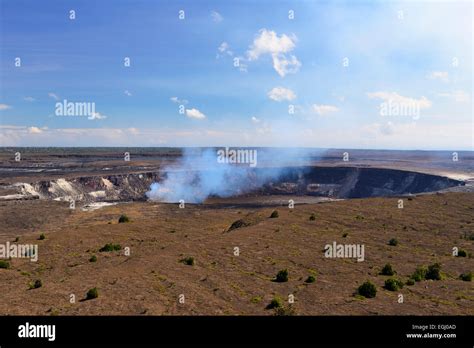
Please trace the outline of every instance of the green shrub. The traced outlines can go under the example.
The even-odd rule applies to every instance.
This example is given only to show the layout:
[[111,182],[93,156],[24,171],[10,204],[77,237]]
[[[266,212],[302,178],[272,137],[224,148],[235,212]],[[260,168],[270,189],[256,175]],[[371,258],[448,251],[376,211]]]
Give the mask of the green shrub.
[[270,218],[278,218],[279,216],[279,214],[277,210],[275,210],[271,213]]
[[286,269],[282,270],[280,270],[277,274],[275,280],[277,282],[287,282],[288,280],[288,270]]
[[108,243],[103,246],[103,247],[98,250],[101,252],[106,252],[117,251],[121,250],[121,245],[119,244]]
[[415,284],[415,281],[412,279],[408,279],[406,283],[406,285],[411,286]]
[[460,275],[460,279],[464,281],[472,281],[472,278],[473,276],[471,272],[467,273],[464,273]]
[[396,273],[392,268],[391,264],[387,263],[382,269],[380,273],[382,275],[392,276],[393,275]]
[[94,255],[88,260],[91,262],[97,262],[97,258],[96,255]]
[[437,280],[441,280],[442,278],[441,271],[441,267],[439,263],[435,263],[435,264],[429,266],[425,276],[425,279]]
[[252,303],[256,304],[261,302],[262,301],[262,297],[258,296],[253,297],[250,301]]
[[275,308],[274,316],[292,316],[296,315],[296,312],[294,308],[290,305],[286,306],[282,306]]
[[186,257],[182,259],[179,261],[187,265],[193,266],[195,261],[193,257]]
[[316,279],[314,275],[309,275],[307,279],[304,281],[307,283],[312,283],[316,281]]
[[43,233],[39,236],[38,240],[44,240],[46,238],[44,233]]
[[397,246],[398,244],[398,240],[394,238],[393,238],[389,240],[388,245],[393,246]]
[[98,291],[99,290],[95,287],[90,289],[89,289],[86,295],[86,299],[88,300],[97,298],[99,296]]
[[385,282],[384,288],[390,291],[397,291],[402,288],[403,288],[403,282],[397,279],[391,278],[389,280],[388,278]]
[[129,216],[127,216],[123,214],[119,217],[118,223],[126,223],[130,221],[128,217]]
[[465,250],[461,249],[459,249],[457,255],[457,257],[467,257],[467,252]]
[[372,282],[368,281],[367,281],[360,286],[359,286],[358,290],[358,294],[367,298],[374,298],[376,295],[377,290],[375,285]]
[[411,277],[414,281],[418,282],[424,280],[426,276],[427,270],[425,267],[421,266],[417,268]]
[[268,304],[266,308],[268,309],[272,309],[279,308],[283,306],[283,302],[281,298],[277,296],[276,296],[271,300],[270,304]]
[[0,269],[6,269],[10,268],[10,264],[9,262],[4,260],[0,260]]
[[34,283],[30,283],[29,288],[32,289],[36,289],[42,287],[42,281],[38,279],[37,281],[36,279]]
[[316,215],[313,213],[312,213],[309,218],[310,221],[315,221],[316,219]]

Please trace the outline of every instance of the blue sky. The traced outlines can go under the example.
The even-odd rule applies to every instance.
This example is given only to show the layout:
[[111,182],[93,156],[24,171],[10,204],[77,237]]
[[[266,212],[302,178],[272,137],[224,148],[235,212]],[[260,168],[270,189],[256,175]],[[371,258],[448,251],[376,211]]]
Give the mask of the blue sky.
[[[1,0],[0,113],[0,146],[295,146],[353,148],[473,150],[472,76],[472,3],[467,1],[431,2],[347,1],[109,1]],[[96,117],[55,115],[56,103],[67,101],[95,103]],[[381,113],[382,104],[417,106],[415,113],[392,110],[389,115]],[[124,57],[130,57],[131,67],[124,67]],[[184,10],[185,19],[179,19],[179,10]],[[21,58],[21,66],[15,66],[16,57]],[[75,19],[70,19],[70,10],[75,11]],[[237,57],[241,66],[233,66]],[[185,114],[178,113],[181,104]],[[295,18],[288,18],[292,9]]]

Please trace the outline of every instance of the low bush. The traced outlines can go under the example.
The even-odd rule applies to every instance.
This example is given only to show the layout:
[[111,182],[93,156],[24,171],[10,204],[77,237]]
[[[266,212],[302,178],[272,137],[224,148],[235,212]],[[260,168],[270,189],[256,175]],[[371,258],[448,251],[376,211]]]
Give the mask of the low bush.
[[358,290],[358,294],[367,298],[374,298],[376,295],[377,290],[375,285],[372,282],[368,281],[367,281],[360,286],[359,286]]

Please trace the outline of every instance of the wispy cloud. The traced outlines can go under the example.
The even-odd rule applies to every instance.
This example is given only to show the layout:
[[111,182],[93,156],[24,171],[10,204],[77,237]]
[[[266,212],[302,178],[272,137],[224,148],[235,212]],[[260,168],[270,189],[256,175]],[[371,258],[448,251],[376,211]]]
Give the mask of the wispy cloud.
[[59,100],[59,98],[57,94],[50,92],[49,91],[48,96],[56,100]]
[[12,107],[12,106],[5,104],[0,104],[0,110],[4,110],[11,109]]
[[223,21],[223,16],[219,13],[216,11],[211,11],[211,17],[214,22],[219,23]]

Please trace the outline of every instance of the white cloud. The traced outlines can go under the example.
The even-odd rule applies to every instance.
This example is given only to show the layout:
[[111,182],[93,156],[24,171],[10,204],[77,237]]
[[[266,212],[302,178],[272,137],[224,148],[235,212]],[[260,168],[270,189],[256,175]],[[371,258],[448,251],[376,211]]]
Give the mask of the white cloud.
[[211,11],[211,17],[214,22],[218,23],[223,21],[223,18],[221,14],[216,11]]
[[280,37],[276,32],[265,29],[261,29],[254,39],[253,43],[247,52],[247,56],[250,61],[256,60],[263,55],[270,55],[272,58],[274,68],[280,76],[284,77],[288,73],[296,73],[302,65],[293,54],[288,59],[285,54],[292,51],[295,47],[297,39],[294,35],[290,36],[283,34]]
[[259,123],[260,123],[260,119],[256,118],[258,117],[253,116],[251,119],[252,123],[256,124]]
[[6,104],[0,104],[0,110],[6,110],[11,108],[11,106]]
[[25,101],[32,102],[36,100],[36,99],[30,96],[25,97],[23,98]]
[[377,92],[370,92],[366,95],[371,99],[380,99],[386,102],[395,103],[402,105],[417,105],[421,109],[429,108],[432,106],[432,102],[423,96],[419,99],[408,97],[402,96],[395,92],[390,92],[381,91]]
[[438,79],[444,82],[448,82],[449,80],[449,76],[448,72],[440,71],[432,71],[434,72],[430,72],[427,76],[427,78],[434,80]]
[[187,104],[188,102],[188,100],[184,99],[180,99],[177,97],[171,97],[170,100],[175,103],[180,104]]
[[437,95],[441,97],[446,97],[452,99],[453,99],[457,102],[465,102],[469,101],[469,94],[462,90],[457,90],[452,92],[446,93],[438,93]]
[[270,99],[280,102],[281,101],[286,100],[290,101],[295,99],[296,98],[296,94],[291,90],[283,87],[276,87],[267,93],[267,94]]
[[323,105],[313,104],[312,107],[313,111],[317,113],[319,115],[324,115],[335,112],[339,111],[339,108],[335,107],[337,106],[327,105]]
[[28,128],[28,133],[31,134],[39,134],[43,132],[42,129],[41,129],[37,127],[33,126]]
[[131,96],[133,95],[127,90],[125,90],[124,93],[125,95],[130,97]]
[[59,100],[59,97],[54,93],[50,92],[49,91],[48,96],[56,100]]
[[203,113],[198,110],[198,109],[193,108],[191,109],[186,109],[186,116],[190,118],[199,119],[205,119],[206,117]]
[[99,120],[107,118],[108,117],[97,112],[95,112],[87,118],[90,120]]
[[290,59],[289,59],[285,57],[287,56],[279,54],[281,55],[272,55],[273,62],[273,66],[276,71],[282,77],[289,73],[296,73],[299,69],[301,67],[301,63],[298,60],[294,55],[291,55]]
[[224,41],[224,42],[221,43],[218,48],[219,53],[217,54],[216,58],[219,58],[225,55],[232,56],[234,54],[232,50],[230,50],[230,47],[228,43]]

